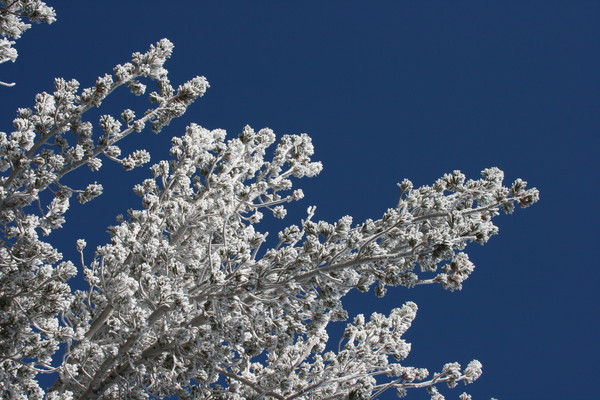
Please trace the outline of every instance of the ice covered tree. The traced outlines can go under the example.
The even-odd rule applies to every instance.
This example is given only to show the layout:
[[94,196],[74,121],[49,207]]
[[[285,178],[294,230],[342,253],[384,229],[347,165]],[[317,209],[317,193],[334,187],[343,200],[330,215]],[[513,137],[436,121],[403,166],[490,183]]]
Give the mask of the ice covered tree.
[[[474,268],[463,250],[469,242],[485,243],[498,230],[491,220],[501,212],[512,213],[516,205],[526,207],[538,201],[538,192],[521,180],[503,187],[503,173],[495,167],[484,170],[480,179],[468,180],[458,171],[444,175],[430,186],[415,188],[408,179],[399,183],[399,199],[379,218],[356,223],[348,215],[335,222],[315,221],[312,206],[303,220],[280,231],[271,247],[259,224],[265,212],[284,219],[289,202],[303,198],[302,190],[292,188],[296,178],[313,177],[321,171],[321,163],[312,160],[313,148],[309,135],[284,135],[278,140],[272,130],[244,127],[236,138],[228,138],[223,130],[208,130],[192,122],[183,136],[171,138],[171,158],[152,165],[150,177],[133,188],[142,204],[109,228],[112,242],[91,251],[83,239],[76,242],[80,260],[67,260],[44,238],[61,227],[72,199],[85,204],[102,193],[102,187],[91,178],[77,187],[65,185],[64,176],[81,167],[97,172],[105,159],[122,164],[126,171],[149,162],[145,149],[123,156],[118,142],[137,130],[161,131],[209,88],[203,76],[173,87],[163,63],[171,56],[173,46],[166,38],[98,79],[93,87],[80,89],[76,80],[55,79],[54,92],[37,94],[33,107],[18,109],[11,134],[0,133],[0,218],[2,237],[0,252],[0,398],[9,399],[144,399],[175,395],[181,399],[369,399],[391,389],[401,396],[421,387],[434,399],[443,399],[436,386],[474,382],[483,370],[476,359],[464,367],[450,362],[435,372],[402,364],[411,349],[403,337],[416,315],[417,305],[407,301],[387,315],[355,316],[332,347],[327,331],[329,322],[349,319],[341,299],[352,290],[373,291],[383,297],[387,287],[438,284],[448,290],[459,290]],[[148,82],[157,88],[148,95],[152,106],[141,116],[126,108],[120,115],[104,115],[95,123],[85,118],[87,110],[100,107],[106,97],[123,85],[135,95],[144,95]],[[4,1],[2,15],[2,36],[16,38],[25,29],[19,17],[54,19],[52,11],[39,1]],[[52,386],[42,389],[36,378],[45,373],[59,374]],[[73,290],[69,284],[77,275],[88,283],[86,290]],[[4,38],[3,59],[11,59],[12,45]],[[465,392],[459,399],[471,399]]]

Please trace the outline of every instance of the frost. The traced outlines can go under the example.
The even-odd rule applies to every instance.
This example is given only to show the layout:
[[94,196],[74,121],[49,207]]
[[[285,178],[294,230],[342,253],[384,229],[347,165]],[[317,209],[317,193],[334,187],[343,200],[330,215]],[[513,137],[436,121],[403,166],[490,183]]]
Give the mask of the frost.
[[[42,237],[63,226],[73,195],[83,204],[102,194],[103,186],[83,174],[77,187],[67,186],[65,176],[87,164],[92,175],[106,161],[119,163],[127,170],[150,162],[150,153],[142,149],[121,158],[120,141],[149,125],[157,133],[182,114],[210,87],[203,76],[174,87],[163,64],[172,54],[173,44],[165,38],[97,79],[93,86],[81,89],[75,80],[56,79],[53,93],[38,93],[31,108],[18,109],[11,134],[0,133],[0,213],[3,235],[0,250],[0,349],[0,398],[73,399],[162,398],[166,397],[232,399],[262,398],[291,399],[372,398],[389,389],[404,397],[413,390],[426,389],[432,399],[444,399],[435,386],[473,383],[482,373],[482,365],[474,359],[463,371],[458,363],[447,363],[436,373],[402,364],[412,349],[403,337],[417,317],[417,305],[409,301],[385,315],[375,312],[369,317],[358,315],[347,326],[337,348],[326,352],[329,322],[349,319],[342,300],[352,290],[368,291],[373,286],[378,296],[385,296],[388,286],[440,285],[450,291],[460,290],[475,269],[464,250],[469,243],[485,244],[498,230],[493,217],[537,202],[540,194],[520,179],[505,188],[503,172],[496,168],[483,170],[481,179],[469,179],[458,170],[444,175],[429,186],[415,188],[407,178],[400,183],[398,201],[377,218],[355,224],[349,215],[332,222],[314,220],[317,208],[309,207],[305,218],[277,232],[275,247],[266,248],[268,232],[261,232],[262,219],[285,218],[290,204],[305,197],[295,186],[298,178],[318,176],[323,164],[313,160],[314,146],[307,133],[278,136],[271,130],[243,127],[237,138],[191,123],[180,137],[171,138],[171,158],[151,165],[149,177],[133,187],[142,204],[109,228],[110,241],[84,257],[85,239],[76,240],[80,270]],[[38,0],[21,0],[0,7],[3,37],[17,39],[27,27],[21,19],[53,22],[53,10]],[[103,114],[98,121],[85,120],[87,110],[102,106],[105,99],[122,85],[136,95],[144,95],[149,86],[151,107],[136,115],[129,107],[115,115]],[[44,395],[36,379],[36,374],[58,372],[57,380]],[[0,40],[0,58],[15,60],[14,41]],[[80,271],[89,286],[73,292],[68,280]],[[460,400],[472,398],[464,392]]]

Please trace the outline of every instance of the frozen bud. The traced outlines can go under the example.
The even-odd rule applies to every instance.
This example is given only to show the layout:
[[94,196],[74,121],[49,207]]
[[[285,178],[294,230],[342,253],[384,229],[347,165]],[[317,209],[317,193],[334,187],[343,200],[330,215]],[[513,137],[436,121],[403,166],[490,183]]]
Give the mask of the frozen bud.
[[446,382],[449,388],[453,388],[457,386],[457,381],[461,376],[460,367],[459,363],[453,362],[455,363],[449,363],[445,364],[442,370],[441,374],[447,378]]
[[492,167],[490,168],[484,169],[481,173],[482,177],[487,181],[492,182],[499,184],[501,184],[504,178],[504,172],[496,167]]
[[120,131],[122,124],[111,116],[109,115],[104,115],[100,117],[99,124],[101,128],[108,136],[112,136],[117,135]]
[[471,383],[478,379],[482,374],[482,364],[477,360],[472,360],[467,366],[464,372],[464,379],[465,383]]
[[82,252],[84,248],[85,248],[87,244],[85,240],[83,239],[78,239],[76,243],[77,249],[78,252]]
[[8,60],[14,62],[18,55],[17,51],[11,46],[15,44],[15,41],[11,41],[4,39],[0,39],[0,61],[3,62]]
[[445,397],[438,391],[437,387],[434,386],[430,386],[426,388],[427,392],[431,395],[431,400],[445,400]]
[[527,182],[522,180],[523,179],[517,179],[512,185],[511,190],[510,192],[511,196],[515,196],[521,194],[525,189],[527,185]]
[[56,392],[50,392],[46,397],[47,400],[73,400],[73,393],[70,391],[65,391],[61,393],[59,393],[55,391]]
[[100,169],[102,165],[102,163],[101,159],[97,158],[91,158],[87,163],[88,167],[93,171],[96,171]]
[[270,145],[274,142],[276,138],[274,133],[271,129],[265,128],[260,130],[257,134],[256,138],[257,142],[266,146]]
[[105,151],[105,154],[110,157],[119,157],[121,153],[121,149],[117,146],[113,145],[112,146],[108,146]]
[[520,207],[525,208],[539,201],[539,193],[536,189],[532,189],[527,192],[528,194],[525,195],[519,198],[518,203]]
[[249,218],[249,222],[253,224],[261,221],[263,217],[263,215],[261,212],[257,211]]
[[203,96],[209,86],[209,85],[205,77],[201,76],[198,76],[178,87],[177,98],[186,103],[188,103],[194,100],[198,97]]
[[246,125],[242,131],[242,133],[240,133],[239,138],[241,142],[245,144],[251,142],[256,136],[256,135],[254,131],[250,126]]
[[83,193],[78,194],[78,201],[82,204],[86,203],[90,201],[96,197],[102,194],[103,190],[103,188],[101,184],[94,183],[87,186]]
[[142,165],[150,161],[150,154],[145,150],[136,150],[130,155],[122,160],[122,165],[126,170],[130,170],[134,168]]
[[140,132],[144,129],[145,125],[145,122],[141,120],[138,120],[133,123],[133,128],[136,132]]
[[121,119],[126,123],[128,124],[134,120],[135,119],[135,115],[134,111],[130,109],[127,109],[123,111],[121,115]]
[[77,269],[73,263],[69,261],[64,261],[66,262],[62,262],[56,266],[55,270],[55,274],[65,280],[77,275]]
[[365,323],[365,318],[363,314],[360,314],[356,316],[353,323],[357,326],[363,326]]
[[304,196],[304,194],[302,190],[300,189],[296,189],[292,194],[291,198],[294,200],[299,200],[303,198]]
[[279,233],[279,239],[284,243],[290,243],[301,238],[302,235],[298,226],[294,225],[293,225],[289,227],[286,227],[283,231]]
[[282,219],[286,216],[287,212],[287,211],[284,207],[280,205],[281,206],[276,206],[273,210],[273,214],[275,218]]
[[118,81],[120,82],[128,80],[131,76],[131,72],[133,71],[133,65],[129,63],[125,63],[124,65],[120,65],[120,64],[114,67],[113,72]]
[[401,189],[402,193],[404,193],[408,192],[413,189],[413,183],[409,180],[407,179],[405,179],[401,182],[403,183],[398,184],[399,188]]
[[146,85],[143,84],[138,81],[134,80],[133,80],[126,82],[126,85],[130,90],[131,93],[137,96],[139,96],[145,93],[146,89]]
[[169,164],[167,161],[163,160],[158,163],[152,166],[151,170],[155,178],[161,176],[167,176],[169,172]]
[[513,202],[506,202],[501,205],[502,210],[507,214],[512,214],[514,211],[515,207]]

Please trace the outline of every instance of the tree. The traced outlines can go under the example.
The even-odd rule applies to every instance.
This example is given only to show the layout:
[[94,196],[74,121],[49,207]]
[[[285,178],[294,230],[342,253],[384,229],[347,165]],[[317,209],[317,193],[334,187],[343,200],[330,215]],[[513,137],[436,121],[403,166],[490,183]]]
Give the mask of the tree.
[[[80,90],[76,80],[55,79],[54,93],[38,93],[33,109],[18,109],[13,132],[0,134],[0,213],[2,224],[2,246],[0,250],[0,395],[7,399],[115,399],[160,398],[176,394],[180,398],[367,399],[391,388],[403,397],[410,388],[426,388],[434,399],[442,399],[435,386],[443,383],[451,387],[477,380],[483,369],[476,359],[463,368],[457,363],[448,363],[437,373],[400,364],[411,349],[402,337],[414,320],[418,306],[410,301],[385,315],[358,316],[349,324],[335,349],[328,348],[328,323],[349,319],[341,299],[352,289],[367,291],[373,286],[376,296],[385,296],[386,287],[437,284],[448,290],[459,290],[474,268],[463,250],[469,242],[485,243],[498,230],[491,220],[501,212],[512,213],[516,204],[524,208],[538,201],[538,192],[519,179],[507,188],[502,185],[503,173],[497,168],[484,169],[481,179],[469,180],[459,171],[444,175],[431,186],[416,188],[406,179],[399,184],[399,202],[377,219],[355,224],[348,215],[335,222],[313,221],[315,209],[311,206],[301,223],[281,230],[272,248],[258,226],[265,212],[284,219],[287,203],[303,198],[302,190],[293,188],[293,179],[316,176],[323,167],[312,159],[313,147],[308,135],[284,135],[278,142],[272,130],[245,127],[236,138],[226,140],[226,132],[189,124],[184,136],[171,139],[171,158],[151,166],[152,176],[133,188],[141,198],[143,208],[131,211],[109,230],[112,242],[88,253],[84,239],[77,242],[79,268],[42,238],[62,226],[72,198],[84,204],[102,193],[102,186],[92,181],[77,188],[66,186],[64,176],[83,166],[99,171],[102,157],[121,164],[127,170],[146,164],[150,155],[143,149],[122,157],[118,142],[149,124],[158,133],[210,87],[204,77],[197,77],[174,89],[164,66],[174,46],[165,38],[97,80],[95,86]],[[126,108],[118,117],[103,114],[98,121],[99,133],[84,116],[123,84],[138,97],[147,91],[141,80],[155,81],[157,89],[148,95],[154,105],[141,116]],[[2,36],[15,39],[28,27],[21,20],[53,22],[55,12],[41,1],[1,1]],[[41,389],[36,376],[47,372],[60,374],[51,388]],[[14,42],[3,39],[0,56],[15,61]],[[80,273],[88,284],[87,290],[72,290],[69,280]]]

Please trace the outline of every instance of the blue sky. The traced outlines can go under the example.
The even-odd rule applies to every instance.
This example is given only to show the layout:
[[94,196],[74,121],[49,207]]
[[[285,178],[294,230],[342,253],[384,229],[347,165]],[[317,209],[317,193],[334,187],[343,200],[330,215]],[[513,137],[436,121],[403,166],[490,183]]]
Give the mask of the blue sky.
[[[411,299],[421,307],[407,338],[414,346],[406,364],[438,370],[446,362],[478,359],[484,363],[484,376],[465,389],[477,399],[587,399],[595,393],[599,355],[598,235],[598,164],[600,113],[600,2],[590,1],[274,1],[111,1],[47,1],[57,12],[57,23],[32,27],[17,44],[20,54],[16,63],[0,66],[0,80],[18,82],[14,88],[1,88],[0,104],[4,113],[0,130],[10,131],[15,108],[31,106],[36,92],[51,91],[53,77],[77,78],[85,87],[136,52],[166,36],[175,43],[175,53],[167,65],[173,83],[179,84],[199,74],[207,77],[212,87],[185,115],[157,136],[149,132],[134,136],[124,147],[150,149],[156,161],[166,154],[170,137],[183,134],[184,126],[194,121],[208,128],[225,128],[233,136],[245,125],[273,128],[277,134],[306,132],[313,137],[317,157],[326,167],[319,177],[297,182],[307,195],[286,220],[296,224],[308,205],[317,205],[317,218],[333,221],[348,213],[358,221],[377,217],[398,201],[396,183],[407,177],[417,185],[431,184],[440,175],[458,168],[472,178],[486,167],[497,166],[505,171],[508,182],[520,176],[541,191],[541,201],[533,207],[496,219],[501,232],[484,247],[474,245],[467,249],[477,268],[461,292],[448,293],[437,287],[393,290],[382,301],[371,294],[348,297],[350,314],[386,311]],[[83,236],[91,245],[107,242],[106,226],[114,223],[114,216],[140,204],[129,188],[147,175],[146,169],[128,174],[108,163],[94,179],[105,185],[105,195],[89,204],[71,209],[66,227],[52,238],[68,257],[75,257],[74,240]],[[121,110],[137,100],[123,93],[107,102],[107,110]],[[410,399],[427,399],[426,393],[412,392]],[[463,391],[460,387],[447,398],[455,398]]]

